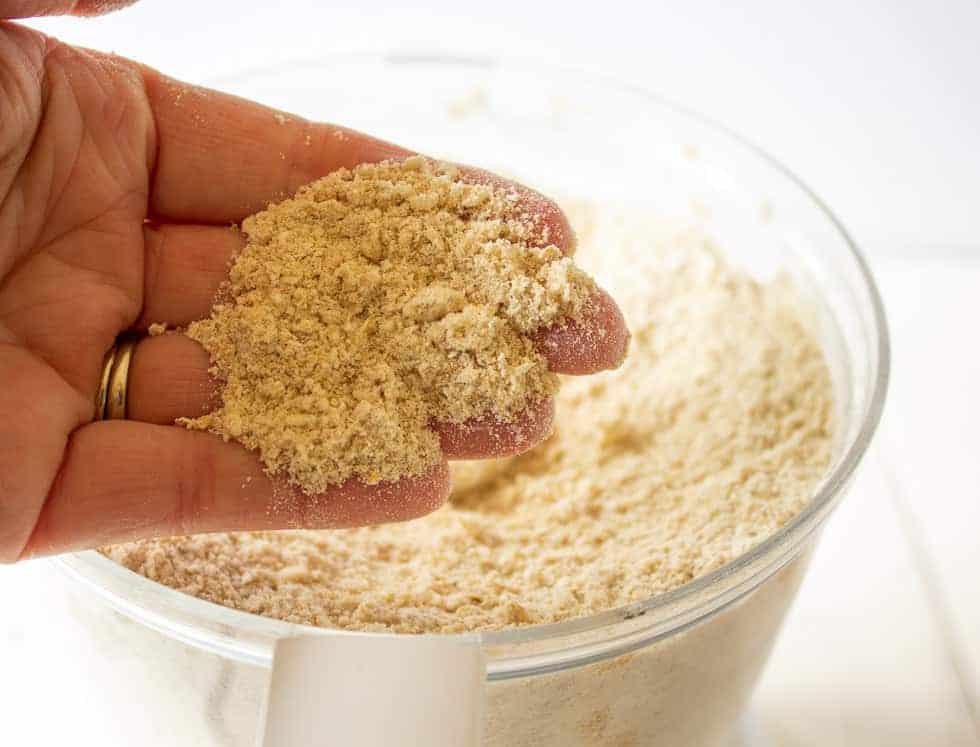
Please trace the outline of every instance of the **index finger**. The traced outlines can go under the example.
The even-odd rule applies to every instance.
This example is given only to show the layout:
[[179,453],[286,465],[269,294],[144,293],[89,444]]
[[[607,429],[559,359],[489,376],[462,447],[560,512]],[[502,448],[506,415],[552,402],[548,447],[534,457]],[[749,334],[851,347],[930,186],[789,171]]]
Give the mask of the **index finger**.
[[[148,69],[144,71],[145,86],[156,124],[157,152],[150,201],[151,216],[163,221],[207,223],[235,223],[266,207],[268,203],[293,194],[300,187],[337,169],[414,155],[414,151],[338,125],[312,122],[235,96],[182,83]],[[554,244],[568,255],[574,250],[574,234],[563,212],[552,200],[529,188],[477,167],[461,166],[460,177],[467,182],[487,185],[514,195],[514,208],[530,224],[532,241],[540,245]]]
[[460,171],[462,180],[469,183],[482,184],[513,195],[514,199],[513,207],[522,219],[530,224],[531,243],[541,246],[556,245],[565,255],[572,255],[576,247],[575,235],[566,215],[555,202],[540,192],[491,172],[477,167],[462,165]]
[[149,69],[143,69],[144,84],[156,125],[157,148],[149,208],[152,217],[165,221],[208,223],[236,223],[267,206],[269,202],[292,195],[300,187],[336,169],[411,155],[411,151],[373,137],[336,125],[316,123],[225,93],[186,84]]
[[90,423],[72,433],[57,479],[53,484],[22,557],[35,557],[141,539],[223,531],[253,531],[288,528],[342,528],[417,518],[439,508],[449,495],[449,475],[445,463],[437,463],[428,472],[394,482],[366,485],[353,479],[313,496],[266,474],[257,455],[211,434],[188,431],[180,427],[155,425],[123,420]]
[[137,0],[8,0],[0,6],[0,17],[12,19],[17,18],[28,18],[41,16],[62,15],[91,16],[105,14],[133,4]]

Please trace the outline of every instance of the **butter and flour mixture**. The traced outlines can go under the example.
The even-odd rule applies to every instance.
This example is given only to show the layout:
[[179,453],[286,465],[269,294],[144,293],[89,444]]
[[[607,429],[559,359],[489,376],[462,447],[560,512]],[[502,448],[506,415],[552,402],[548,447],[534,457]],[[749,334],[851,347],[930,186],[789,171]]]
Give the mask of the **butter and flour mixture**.
[[302,188],[296,195],[244,220],[242,228],[248,241],[231,268],[229,282],[209,318],[190,325],[187,334],[207,348],[222,386],[222,408],[198,418],[179,421],[187,427],[212,431],[258,452],[269,473],[282,476],[312,495],[352,477],[370,484],[420,474],[441,460],[438,436],[428,427],[431,421],[458,423],[488,414],[505,421],[557,390],[558,380],[529,336],[538,329],[584,314],[596,289],[592,281],[544,235],[535,215],[523,210],[517,194],[503,187],[464,182],[454,166],[417,157],[336,171]]
[[822,353],[790,282],[759,283],[730,265],[700,232],[688,229],[657,240],[642,210],[578,205],[570,212],[580,236],[579,262],[604,280],[625,312],[634,337],[630,355],[621,370],[587,378],[568,380],[558,396],[557,432],[539,448],[514,459],[453,465],[454,490],[449,504],[428,517],[402,524],[352,530],[213,535],[131,543],[104,551],[125,566],[169,586],[230,607],[295,622],[347,629],[420,633],[484,630],[558,621],[595,613],[672,589],[733,559],[775,531],[804,506],[831,459],[832,386]]

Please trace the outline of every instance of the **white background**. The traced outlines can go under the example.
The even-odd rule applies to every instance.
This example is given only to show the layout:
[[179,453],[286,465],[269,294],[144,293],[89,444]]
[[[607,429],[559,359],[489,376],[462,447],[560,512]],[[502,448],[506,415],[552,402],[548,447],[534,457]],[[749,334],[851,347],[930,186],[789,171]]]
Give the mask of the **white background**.
[[[980,287],[980,3],[975,0],[864,0],[637,3],[431,2],[421,7],[392,2],[351,3],[146,0],[123,14],[95,20],[45,20],[34,24],[66,40],[120,52],[192,81],[273,62],[352,50],[512,54],[603,71],[643,85],[726,123],[781,159],[823,196],[870,254],[883,288],[895,339],[894,379],[885,425],[860,482],[832,522],[756,698],[754,710],[759,743],[783,746],[977,746],[980,705],[980,553],[976,550],[980,511],[977,423],[980,419],[980,353],[977,349]],[[97,736],[72,732],[71,701],[50,684],[63,662],[44,657],[39,618],[43,594],[31,589],[32,568],[0,569],[9,607],[0,609],[0,699],[11,744],[102,744]]]
[[278,61],[352,50],[421,51],[509,54],[598,69],[640,84],[724,122],[767,149],[808,181],[865,245],[901,248],[931,244],[960,248],[978,245],[976,218],[980,193],[980,7],[978,0],[748,0],[728,3],[722,0],[567,2],[435,0],[420,6],[388,0],[374,2],[145,0],[123,13],[93,20],[55,19],[35,24],[64,39],[134,57],[176,76],[198,81],[217,74]]

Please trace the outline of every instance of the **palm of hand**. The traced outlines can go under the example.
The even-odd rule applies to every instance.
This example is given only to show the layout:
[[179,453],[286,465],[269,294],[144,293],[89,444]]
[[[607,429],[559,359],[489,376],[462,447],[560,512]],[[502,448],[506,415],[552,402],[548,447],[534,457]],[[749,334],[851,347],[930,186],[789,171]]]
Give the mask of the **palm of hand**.
[[144,254],[143,229],[154,146],[153,121],[134,73],[112,75],[94,58],[85,60],[66,47],[49,48],[41,37],[8,27],[0,33],[0,107],[5,119],[0,135],[0,337],[0,409],[11,446],[0,454],[4,498],[0,504],[0,548],[23,546],[58,473],[71,432],[93,418],[92,400],[104,355],[118,334],[136,321],[142,307]]
[[[314,500],[266,476],[256,456],[216,437],[171,426],[176,417],[197,415],[215,405],[205,352],[184,336],[169,335],[140,342],[130,375],[128,420],[93,422],[93,402],[104,355],[120,333],[156,321],[180,326],[205,315],[242,237],[228,227],[276,197],[334,169],[409,153],[359,133],[301,120],[227,95],[186,86],[126,60],[67,47],[23,28],[0,22],[0,459],[0,561],[139,538],[196,532],[279,528],[285,526],[340,527],[415,517],[439,507],[449,492],[445,462],[423,475],[369,488],[353,480]],[[620,311],[601,293],[593,318],[542,332],[539,343],[553,370],[580,375],[619,365],[628,338]],[[515,423],[476,422],[460,427],[435,425],[448,459],[496,456],[528,449],[547,435],[553,403],[544,402]],[[571,251],[573,239],[561,211],[535,193],[517,186],[554,242]],[[474,180],[498,180],[485,172],[467,171]]]

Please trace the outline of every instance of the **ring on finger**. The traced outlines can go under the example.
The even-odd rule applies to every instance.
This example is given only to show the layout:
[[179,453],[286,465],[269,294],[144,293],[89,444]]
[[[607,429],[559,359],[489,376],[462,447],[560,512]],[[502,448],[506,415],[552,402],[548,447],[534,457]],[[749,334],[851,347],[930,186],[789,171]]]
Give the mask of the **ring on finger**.
[[133,354],[137,341],[129,338],[119,340],[104,356],[99,388],[95,400],[95,420],[122,419],[127,418],[127,399],[129,376]]

